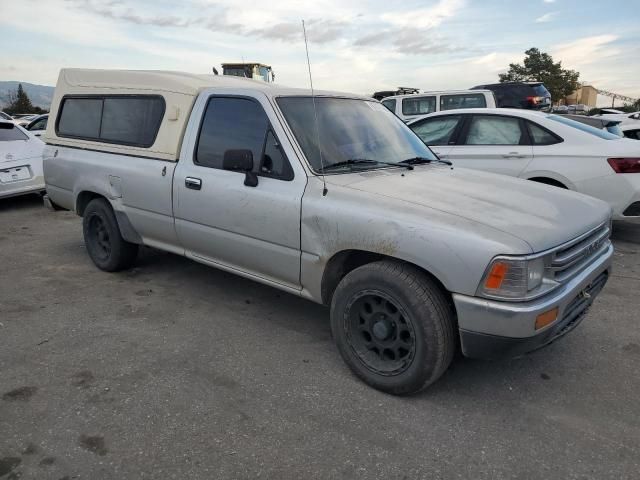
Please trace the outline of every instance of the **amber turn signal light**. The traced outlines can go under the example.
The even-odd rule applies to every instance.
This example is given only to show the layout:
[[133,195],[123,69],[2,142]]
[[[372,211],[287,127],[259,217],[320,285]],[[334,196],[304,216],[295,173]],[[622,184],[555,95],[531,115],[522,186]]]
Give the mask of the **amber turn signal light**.
[[558,307],[553,308],[553,309],[543,313],[537,316],[535,324],[535,330],[540,329],[552,323],[556,320],[558,313]]
[[508,264],[500,262],[496,262],[492,267],[490,271],[484,286],[488,289],[493,289],[495,290],[500,288],[506,274],[508,270]]

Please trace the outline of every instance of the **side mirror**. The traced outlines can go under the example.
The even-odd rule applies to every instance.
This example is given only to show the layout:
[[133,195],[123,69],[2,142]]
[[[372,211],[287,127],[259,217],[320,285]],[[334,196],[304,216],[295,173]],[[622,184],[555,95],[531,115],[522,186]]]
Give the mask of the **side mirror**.
[[258,179],[257,175],[253,170],[254,167],[252,151],[247,149],[234,149],[225,151],[223,159],[223,169],[225,170],[245,172],[245,179],[244,184],[245,186],[256,187],[258,184]]
[[0,129],[11,129],[15,128],[15,124],[12,122],[8,122],[10,121],[4,122],[0,122]]

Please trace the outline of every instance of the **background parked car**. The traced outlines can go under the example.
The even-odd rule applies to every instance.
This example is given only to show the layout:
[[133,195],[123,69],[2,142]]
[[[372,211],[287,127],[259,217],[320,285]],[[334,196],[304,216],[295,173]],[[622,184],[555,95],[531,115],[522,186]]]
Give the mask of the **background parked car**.
[[475,86],[470,90],[476,90],[480,89],[492,91],[495,96],[498,108],[514,108],[538,110],[547,110],[551,109],[552,103],[551,95],[542,82],[503,82],[505,83],[488,84]]
[[13,118],[16,124],[23,127],[25,126],[38,115],[36,114],[16,114],[18,115],[13,115]]
[[571,114],[577,115],[579,114],[583,115],[587,115],[590,109],[589,106],[582,104],[573,104],[568,106],[568,113]]
[[611,113],[607,113],[595,116],[598,118],[601,118],[620,121],[620,126],[627,125],[634,125],[640,128],[640,112],[635,112],[631,113],[617,113],[619,114]]
[[39,115],[32,119],[30,123],[24,127],[28,131],[32,133],[35,137],[41,137],[45,132],[47,127],[48,119],[48,114],[42,114],[44,115]]
[[565,118],[569,118],[578,122],[600,129],[605,130],[611,133],[620,137],[624,136],[620,126],[621,121],[617,120],[610,120],[605,118],[594,116],[578,115],[570,114],[565,116]]
[[624,137],[629,138],[635,140],[640,140],[640,125],[636,125],[626,124],[628,125],[624,125],[620,126],[620,128],[624,136]]
[[406,122],[412,119],[432,112],[450,110],[464,108],[495,108],[496,104],[495,97],[491,91],[480,91],[458,90],[456,91],[439,91],[423,92],[419,94],[403,95],[390,96],[382,100],[382,104],[399,117]]
[[442,158],[452,161],[455,166],[474,168],[524,178],[581,192],[606,201],[610,204],[617,219],[633,217],[640,218],[640,144],[570,119],[563,116],[523,110],[483,109],[466,109],[453,112],[442,112],[429,115],[409,123],[410,128]]
[[45,191],[45,186],[43,173],[42,154],[45,144],[40,140],[12,122],[0,121],[0,198],[20,195],[28,193]]
[[6,113],[2,111],[0,111],[0,121],[2,120],[9,121],[13,122],[13,118],[9,115]]

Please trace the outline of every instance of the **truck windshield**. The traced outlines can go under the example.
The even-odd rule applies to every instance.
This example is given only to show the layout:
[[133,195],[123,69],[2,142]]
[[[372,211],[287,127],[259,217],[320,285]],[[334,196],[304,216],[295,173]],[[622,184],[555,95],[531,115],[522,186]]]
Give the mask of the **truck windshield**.
[[[380,103],[372,101],[331,97],[315,97],[319,133],[316,128],[313,99],[309,97],[279,97],[277,102],[313,170],[319,172],[335,164],[345,165],[339,170],[331,168],[332,174],[356,169],[391,168],[388,164],[418,158],[429,160],[438,160],[429,149],[403,122]],[[318,147],[318,136],[320,140],[322,155],[322,164]],[[369,161],[351,162],[365,159]]]

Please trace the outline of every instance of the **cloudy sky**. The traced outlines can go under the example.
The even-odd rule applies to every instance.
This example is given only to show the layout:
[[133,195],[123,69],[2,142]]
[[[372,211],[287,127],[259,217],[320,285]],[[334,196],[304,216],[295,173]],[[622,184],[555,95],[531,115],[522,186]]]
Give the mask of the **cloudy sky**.
[[0,28],[5,47],[0,58],[0,80],[15,80],[54,85],[60,67],[167,69],[206,73],[224,61],[259,61],[273,65],[278,83],[303,87],[308,85],[300,19],[304,18],[308,28],[314,81],[317,87],[363,93],[400,86],[436,89],[468,88],[480,83],[496,81],[498,73],[506,70],[510,62],[521,61],[525,49],[534,46],[550,53],[565,66],[581,71],[581,80],[618,93],[640,98],[640,0],[432,0],[393,2],[386,0],[319,0],[315,2],[284,0],[139,0],[0,0]]

